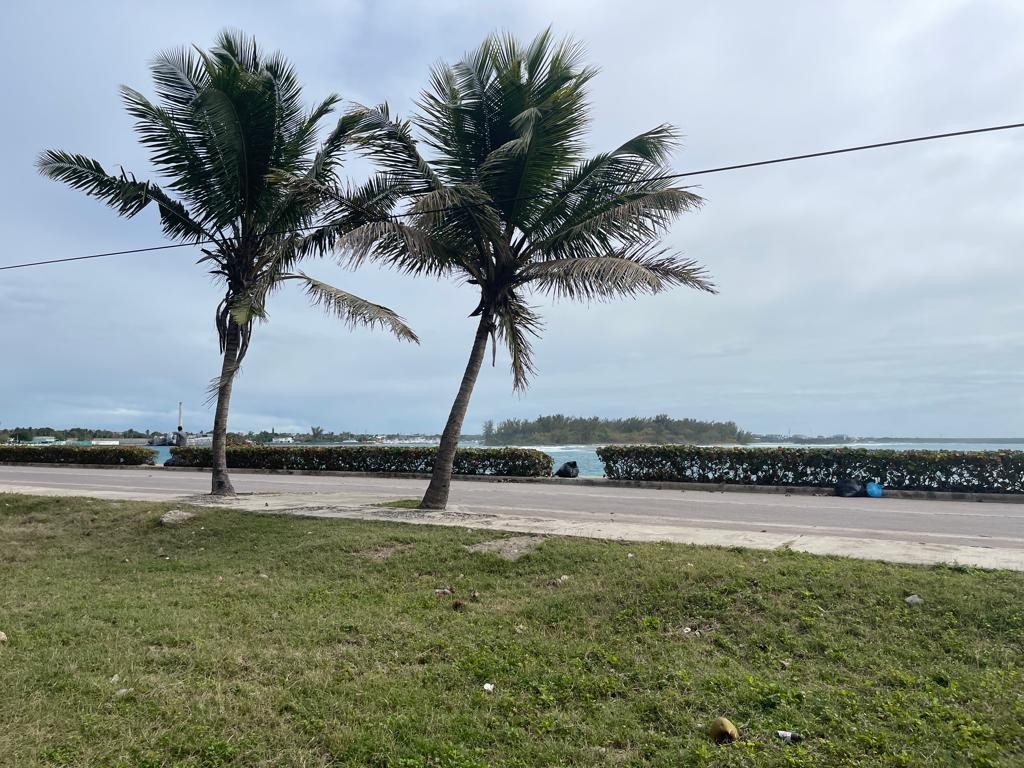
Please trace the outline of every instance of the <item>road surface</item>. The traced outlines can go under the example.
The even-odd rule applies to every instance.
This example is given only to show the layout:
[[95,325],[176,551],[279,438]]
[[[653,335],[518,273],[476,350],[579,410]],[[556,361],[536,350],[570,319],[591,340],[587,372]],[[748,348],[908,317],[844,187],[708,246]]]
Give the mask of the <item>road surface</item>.
[[[425,480],[326,476],[235,474],[232,478],[240,497],[231,504],[245,509],[366,518],[385,517],[440,524],[642,540],[665,540],[772,548],[786,546],[807,551],[911,562],[958,562],[985,567],[1024,568],[1024,504],[858,498],[668,490],[525,483],[453,482],[448,513],[392,512],[364,506],[382,501],[418,497],[426,486]],[[208,473],[156,469],[103,469],[0,466],[0,491],[7,491],[162,501],[186,500],[209,491]]]

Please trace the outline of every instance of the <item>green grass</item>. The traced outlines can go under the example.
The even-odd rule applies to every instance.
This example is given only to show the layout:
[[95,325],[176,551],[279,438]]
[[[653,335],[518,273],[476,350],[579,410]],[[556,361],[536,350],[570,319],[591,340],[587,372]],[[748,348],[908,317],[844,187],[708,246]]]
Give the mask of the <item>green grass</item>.
[[[167,506],[0,495],[0,627],[10,638],[0,649],[0,766],[376,766],[452,768],[478,766],[1018,766],[1024,763],[1024,574],[903,566],[795,554],[554,539],[515,563],[462,548],[494,533],[396,524],[263,516],[208,509],[180,528],[161,528],[155,520]],[[707,724],[723,713],[740,726],[742,742],[716,747],[706,737]],[[788,746],[771,735],[775,728],[801,731],[807,741]],[[902,598],[920,594],[926,603],[910,609]],[[433,590],[448,586],[456,595],[438,597]]]
[[417,498],[408,498],[404,499],[401,499],[373,504],[370,506],[385,508],[414,509],[418,509],[420,506],[421,500]]

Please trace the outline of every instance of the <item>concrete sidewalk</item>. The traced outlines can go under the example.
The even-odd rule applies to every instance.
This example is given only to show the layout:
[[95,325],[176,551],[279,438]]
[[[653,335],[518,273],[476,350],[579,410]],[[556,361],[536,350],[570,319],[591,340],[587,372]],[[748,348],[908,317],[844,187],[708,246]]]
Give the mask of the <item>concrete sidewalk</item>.
[[203,496],[209,486],[209,474],[196,472],[169,472],[152,469],[121,471],[110,469],[0,466],[0,491],[151,501],[176,501],[227,506],[252,511],[460,526],[494,530],[641,541],[662,541],[769,549],[784,547],[805,552],[920,564],[955,563],[978,567],[1024,570],[1024,505],[896,499],[844,499],[832,497],[770,495],[572,485],[471,482],[453,482],[451,506],[443,513],[375,507],[381,502],[420,497],[426,483],[419,479],[239,474],[233,478],[240,495],[226,503]]

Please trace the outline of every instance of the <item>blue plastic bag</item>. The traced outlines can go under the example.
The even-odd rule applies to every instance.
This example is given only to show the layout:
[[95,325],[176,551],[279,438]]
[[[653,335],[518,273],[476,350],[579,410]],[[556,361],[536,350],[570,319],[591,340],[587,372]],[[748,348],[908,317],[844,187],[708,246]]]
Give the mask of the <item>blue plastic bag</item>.
[[883,494],[883,487],[881,484],[874,482],[868,482],[865,486],[866,495],[873,498],[880,498]]

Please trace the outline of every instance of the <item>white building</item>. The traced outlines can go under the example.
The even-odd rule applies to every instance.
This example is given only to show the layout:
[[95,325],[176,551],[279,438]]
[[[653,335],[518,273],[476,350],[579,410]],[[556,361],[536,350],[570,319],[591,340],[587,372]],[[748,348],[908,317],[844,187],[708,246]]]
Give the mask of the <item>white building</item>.
[[294,439],[290,436],[286,436],[282,437],[273,437],[271,441],[274,445],[285,444],[294,444]]

